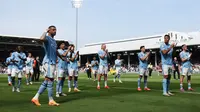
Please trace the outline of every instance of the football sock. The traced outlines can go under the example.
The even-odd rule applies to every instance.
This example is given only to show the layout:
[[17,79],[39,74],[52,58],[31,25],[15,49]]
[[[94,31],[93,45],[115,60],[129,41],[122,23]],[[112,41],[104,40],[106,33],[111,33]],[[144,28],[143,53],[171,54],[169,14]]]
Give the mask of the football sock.
[[61,80],[58,79],[56,86],[56,92],[59,93],[60,93],[59,89],[60,91]]
[[16,87],[20,88],[21,84],[21,82],[22,78],[18,78],[18,86]]
[[29,81],[32,82],[32,76],[30,74],[29,79]]
[[12,82],[11,75],[8,75],[8,81],[9,83]]
[[147,88],[147,78],[144,78],[144,87]]
[[191,83],[188,83],[188,89],[191,89]]
[[59,93],[62,93],[63,86],[64,84],[64,80],[62,78],[59,90]]
[[34,99],[38,99],[40,95],[39,93],[35,93],[37,94],[32,98]]
[[166,90],[167,86],[167,79],[164,78],[163,81],[163,85],[162,83],[163,87],[163,94],[166,94],[167,92],[167,88]]
[[46,79],[41,85],[38,91],[39,94],[42,94],[45,90],[47,87],[47,85],[48,81]]
[[53,100],[53,96],[52,98],[53,94],[53,81],[48,81],[47,86],[48,93],[49,101]]
[[29,83],[28,76],[26,79],[26,83]]
[[142,80],[141,76],[139,79],[138,77],[138,88],[140,88],[141,78]]
[[14,88],[15,86],[15,77],[11,77],[12,81],[12,84]]
[[183,89],[183,84],[180,84],[180,89]]
[[167,79],[167,92],[169,92],[170,80],[171,79]]
[[106,87],[107,85],[107,81],[104,81],[105,85]]
[[72,81],[68,80],[68,88],[71,88],[71,82]]

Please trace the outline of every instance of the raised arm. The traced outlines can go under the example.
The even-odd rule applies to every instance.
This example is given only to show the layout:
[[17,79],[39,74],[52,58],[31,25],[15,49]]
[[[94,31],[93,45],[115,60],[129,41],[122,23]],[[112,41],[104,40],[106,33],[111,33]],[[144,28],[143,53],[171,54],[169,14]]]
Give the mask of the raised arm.
[[40,38],[40,41],[44,42],[46,39],[46,35],[49,30],[48,28],[42,35]]
[[58,51],[56,52],[58,57],[64,61],[66,60],[60,55]]
[[24,53],[22,56],[18,55],[18,56],[21,60],[26,61],[27,59],[26,60],[26,55]]
[[161,46],[161,52],[164,54],[168,54],[170,50],[176,46],[176,44],[174,43],[172,44],[171,44],[170,48],[166,49],[163,49]]
[[77,57],[78,55],[79,57],[79,52],[77,52],[73,58],[73,54],[71,52],[69,60],[73,62],[74,62]]
[[184,56],[180,54],[181,61],[184,62],[190,60],[190,58],[192,54],[191,52],[189,56],[190,57],[184,57]]
[[150,53],[149,51],[144,57],[142,57],[139,55],[140,60],[145,61],[148,57]]
[[62,54],[62,56],[65,56],[63,57],[67,56],[67,55],[70,51],[71,47],[68,47],[67,51]]

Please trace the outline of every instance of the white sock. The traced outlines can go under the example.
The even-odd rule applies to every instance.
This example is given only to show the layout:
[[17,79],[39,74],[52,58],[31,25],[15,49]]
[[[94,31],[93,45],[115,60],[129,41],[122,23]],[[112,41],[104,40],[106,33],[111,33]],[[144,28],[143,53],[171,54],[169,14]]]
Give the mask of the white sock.
[[100,86],[100,82],[98,80],[98,86]]
[[107,85],[107,81],[104,81],[105,85],[106,87]]
[[37,94],[32,98],[34,99],[38,99],[40,95],[39,93],[35,93]]
[[49,101],[52,101],[53,99],[53,97],[49,97]]

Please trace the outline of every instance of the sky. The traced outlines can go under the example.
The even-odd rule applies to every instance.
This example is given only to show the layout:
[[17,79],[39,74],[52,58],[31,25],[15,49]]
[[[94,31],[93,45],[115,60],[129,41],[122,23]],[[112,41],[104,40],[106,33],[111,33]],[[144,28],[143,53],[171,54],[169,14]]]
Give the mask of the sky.
[[[170,31],[189,32],[195,31],[199,31],[200,27],[200,16],[199,12],[200,10],[199,3],[200,5],[200,0],[83,0],[82,6],[79,10],[79,28],[78,47],[84,47],[85,44],[130,38],[154,35]],[[75,43],[76,31],[76,11],[71,4],[71,0],[0,0],[0,34],[7,35],[12,35],[34,37],[40,37],[45,30],[46,30],[48,26],[53,25],[57,26],[57,34],[56,38],[59,39],[69,40]]]

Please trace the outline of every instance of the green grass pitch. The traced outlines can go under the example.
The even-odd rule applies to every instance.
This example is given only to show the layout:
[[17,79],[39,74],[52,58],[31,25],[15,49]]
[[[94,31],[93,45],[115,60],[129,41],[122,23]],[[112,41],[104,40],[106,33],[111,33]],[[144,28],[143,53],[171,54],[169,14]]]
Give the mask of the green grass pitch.
[[[102,87],[101,90],[96,90],[96,81],[94,84],[93,80],[89,80],[86,78],[86,74],[80,74],[78,86],[82,91],[78,93],[70,92],[72,93],[67,93],[68,88],[67,87],[67,81],[65,82],[64,91],[69,96],[65,97],[55,98],[56,101],[61,104],[59,107],[52,107],[48,106],[48,100],[47,91],[40,96],[40,102],[42,105],[40,108],[32,104],[30,101],[37,91],[41,83],[42,82],[37,82],[32,85],[28,86],[25,85],[25,78],[23,78],[23,84],[21,88],[21,93],[16,93],[10,92],[12,88],[7,85],[7,79],[6,75],[0,75],[0,112],[200,112],[200,74],[193,75],[192,80],[192,86],[195,91],[191,92],[179,93],[179,81],[172,79],[170,88],[175,94],[175,96],[167,97],[162,96],[162,76],[158,76],[155,74],[153,74],[153,78],[149,78],[148,85],[152,90],[148,92],[144,91],[140,92],[136,91],[137,85],[137,74],[126,74],[122,75],[123,84],[120,84],[117,82],[114,83],[112,80],[113,76],[109,76],[108,84],[111,88],[108,90],[103,88],[103,82],[101,82]],[[185,90],[188,84],[184,83]],[[55,94],[55,88],[54,90],[54,96]]]

